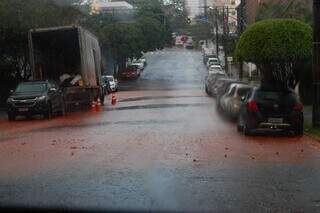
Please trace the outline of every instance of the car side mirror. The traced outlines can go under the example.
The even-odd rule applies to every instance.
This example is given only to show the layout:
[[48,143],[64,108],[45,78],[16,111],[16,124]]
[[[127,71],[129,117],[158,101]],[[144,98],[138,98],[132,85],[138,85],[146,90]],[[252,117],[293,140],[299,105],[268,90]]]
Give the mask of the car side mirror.
[[244,102],[245,100],[245,96],[242,96],[241,98],[241,102]]

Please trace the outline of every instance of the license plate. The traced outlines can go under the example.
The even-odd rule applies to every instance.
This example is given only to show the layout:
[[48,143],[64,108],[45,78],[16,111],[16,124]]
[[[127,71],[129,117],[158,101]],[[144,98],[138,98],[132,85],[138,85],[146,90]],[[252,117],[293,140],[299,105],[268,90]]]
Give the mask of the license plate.
[[26,112],[30,110],[27,108],[19,108],[20,113],[21,112]]
[[283,118],[269,118],[268,121],[270,123],[283,123]]

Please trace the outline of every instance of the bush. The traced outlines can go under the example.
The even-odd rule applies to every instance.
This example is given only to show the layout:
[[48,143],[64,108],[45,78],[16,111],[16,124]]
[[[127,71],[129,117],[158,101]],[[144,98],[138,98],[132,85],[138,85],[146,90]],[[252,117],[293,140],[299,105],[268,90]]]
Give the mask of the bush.
[[243,61],[255,63],[261,72],[262,76],[262,82],[289,86],[293,88],[298,84],[303,74],[303,63],[311,58],[312,54],[312,29],[309,25],[294,19],[270,19],[258,22],[250,26],[242,35],[237,45],[236,52],[236,57]]
[[250,26],[242,35],[237,45],[236,54],[238,58],[244,61],[256,63],[265,63],[283,61],[299,61],[309,59],[312,55],[312,28],[308,25],[300,21],[293,19],[270,19],[258,22]]

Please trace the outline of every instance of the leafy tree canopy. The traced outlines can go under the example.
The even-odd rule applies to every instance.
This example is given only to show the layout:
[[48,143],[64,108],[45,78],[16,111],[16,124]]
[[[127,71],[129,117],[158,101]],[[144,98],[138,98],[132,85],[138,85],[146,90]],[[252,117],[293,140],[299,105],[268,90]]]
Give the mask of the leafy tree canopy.
[[255,63],[261,71],[263,76],[262,81],[267,83],[274,82],[294,88],[301,79],[305,70],[302,69],[304,63],[310,59],[312,55],[312,30],[310,25],[294,19],[270,19],[255,23],[249,27],[247,29],[242,35],[237,45],[236,52],[236,56],[241,60]]
[[300,21],[291,19],[270,19],[268,20],[260,21],[250,26],[242,35],[237,46],[236,55],[242,60],[255,63],[277,62],[284,61],[299,61],[310,58],[312,53],[312,30],[310,26]]

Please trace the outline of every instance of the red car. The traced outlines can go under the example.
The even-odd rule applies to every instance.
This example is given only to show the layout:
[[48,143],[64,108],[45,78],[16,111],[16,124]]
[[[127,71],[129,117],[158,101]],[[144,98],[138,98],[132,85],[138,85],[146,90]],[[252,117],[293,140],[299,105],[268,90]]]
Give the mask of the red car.
[[139,70],[137,66],[131,65],[133,66],[128,66],[128,67],[121,70],[120,74],[122,78],[132,79],[137,78],[141,75],[140,74]]

